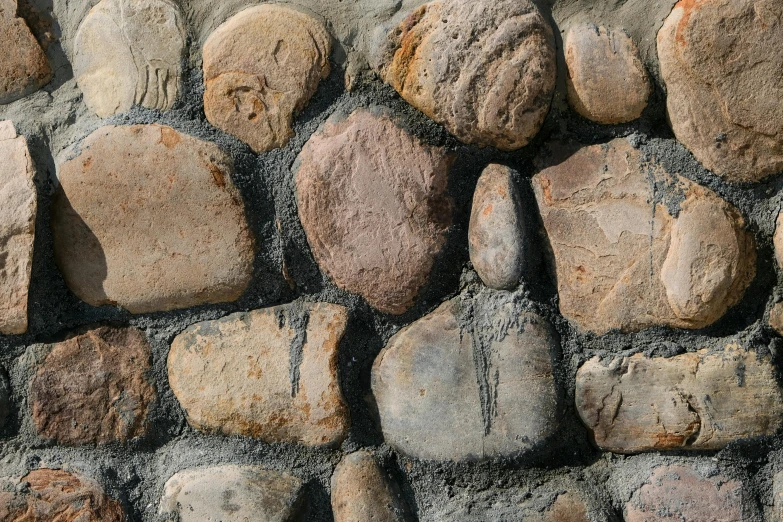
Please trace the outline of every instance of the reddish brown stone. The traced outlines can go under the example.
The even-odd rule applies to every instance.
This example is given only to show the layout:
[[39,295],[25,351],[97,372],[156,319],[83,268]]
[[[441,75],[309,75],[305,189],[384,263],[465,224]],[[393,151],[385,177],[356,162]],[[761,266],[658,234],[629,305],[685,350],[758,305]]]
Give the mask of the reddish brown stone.
[[150,348],[142,332],[134,328],[117,329],[102,327],[53,345],[32,382],[30,398],[35,426],[41,436],[68,445],[123,441],[145,434],[147,426],[146,420],[150,405],[155,398],[155,392],[147,376],[150,366]]
[[43,51],[23,19],[17,16],[17,0],[0,0],[0,41],[2,45],[0,56],[0,104],[6,104],[28,95],[47,83],[52,78],[52,72],[45,55]]

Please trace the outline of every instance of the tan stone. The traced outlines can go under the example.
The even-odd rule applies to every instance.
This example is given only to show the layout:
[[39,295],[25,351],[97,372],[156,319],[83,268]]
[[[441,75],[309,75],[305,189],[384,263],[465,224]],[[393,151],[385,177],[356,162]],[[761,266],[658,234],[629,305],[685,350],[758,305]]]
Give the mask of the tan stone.
[[402,314],[411,307],[420,289],[427,281],[435,259],[445,242],[445,235],[451,222],[451,201],[447,194],[448,171],[451,160],[442,149],[426,146],[398,126],[387,116],[359,108],[347,118],[333,117],[306,143],[295,165],[298,212],[314,257],[321,268],[339,287],[362,296],[374,307],[385,313]]
[[638,49],[632,39],[621,29],[598,27],[591,24],[577,24],[569,29],[565,43],[565,55],[568,72],[566,79],[568,100],[572,108],[581,115],[596,122],[607,124],[615,124],[628,122],[638,118],[646,106],[651,90],[650,79],[640,58]]
[[0,0],[0,41],[3,45],[0,55],[0,104],[7,104],[30,94],[49,82],[52,76],[52,72],[47,60],[46,56],[24,20],[17,15],[18,6],[16,0]]
[[28,324],[28,295],[31,275],[37,204],[37,195],[33,180],[35,173],[25,137],[17,136],[12,122],[3,120],[0,124],[0,203],[0,334],[20,334],[26,332]]
[[780,74],[783,63],[783,4],[777,0],[682,0],[677,3],[658,34],[658,52],[662,75],[666,84],[668,116],[677,139],[683,143],[705,167],[729,181],[756,181],[783,170],[783,80]]
[[584,329],[600,333],[615,329],[630,332],[657,325],[685,328],[701,328],[714,322],[739,301],[755,273],[755,244],[738,210],[710,190],[686,179],[666,172],[660,164],[647,160],[624,139],[616,139],[607,144],[572,149],[555,143],[552,156],[532,181],[537,202],[554,257],[561,313]]
[[658,450],[717,450],[736,440],[775,434],[783,422],[783,393],[777,383],[774,368],[769,360],[760,358],[731,343],[722,352],[712,353],[708,350],[665,358],[649,358],[641,354],[616,359],[606,364],[596,357],[584,364],[577,373],[575,397],[578,413],[601,449],[619,453],[629,453]]
[[270,442],[297,442],[309,445],[339,445],[348,433],[349,413],[340,389],[337,368],[337,349],[347,324],[347,310],[341,306],[324,303],[289,305],[230,315],[222,319],[193,325],[175,338],[168,356],[168,374],[171,388],[185,411],[190,424],[201,431],[254,437]]
[[333,473],[331,481],[331,503],[335,522],[406,522],[404,502],[397,487],[379,465],[371,453],[364,451],[359,451],[344,457]]
[[16,493],[11,493],[7,488],[0,492],[0,519],[4,522],[124,522],[125,518],[120,504],[106,496],[99,484],[92,480],[60,470],[50,469],[37,469],[20,479],[14,480]]
[[34,422],[39,435],[63,445],[74,445],[92,443],[122,442],[146,434],[148,413],[155,398],[155,391],[148,377],[151,367],[151,351],[145,336],[138,329],[101,327],[54,344],[32,380],[29,398]]
[[214,144],[202,141],[160,124],[100,128],[83,141],[72,157],[59,165],[58,173],[60,184],[53,203],[52,218],[55,258],[68,286],[77,296],[93,306],[108,304],[120,305],[133,313],[146,313],[235,300],[243,293],[251,278],[254,258],[253,238],[247,224],[241,197],[232,182],[233,164],[231,157]]
[[776,227],[773,236],[773,243],[775,258],[779,266],[783,269],[783,212],[778,214],[776,221]]
[[72,62],[76,81],[84,96],[84,103],[101,118],[128,111],[134,104],[153,109],[168,110],[174,105],[181,87],[183,61],[187,35],[183,18],[178,5],[173,0],[100,0],[83,20],[75,36]]
[[401,94],[406,101],[443,126],[462,142],[508,150],[524,147],[538,131],[548,113],[556,77],[555,47],[552,29],[531,0],[485,0],[470,2],[459,0],[435,0],[417,9],[391,30],[376,52],[375,64],[382,78]]
[[205,113],[210,123],[245,142],[258,153],[286,145],[294,133],[292,129],[293,117],[301,111],[315,92],[320,81],[330,74],[331,37],[321,22],[302,12],[281,5],[265,4],[243,10],[215,30],[204,45],[203,54],[204,79],[206,88],[204,96]]
[[778,302],[773,305],[769,312],[769,316],[768,323],[778,334],[783,336],[783,302]]

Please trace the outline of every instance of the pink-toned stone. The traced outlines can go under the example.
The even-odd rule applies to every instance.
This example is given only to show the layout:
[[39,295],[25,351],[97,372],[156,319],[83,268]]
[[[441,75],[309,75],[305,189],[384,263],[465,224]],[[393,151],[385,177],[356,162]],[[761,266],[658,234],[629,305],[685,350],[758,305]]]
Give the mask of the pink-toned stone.
[[18,9],[17,0],[0,0],[0,41],[2,45],[0,49],[0,104],[7,104],[30,94],[49,82],[52,76],[52,71],[48,63],[46,56],[24,20],[17,15]]

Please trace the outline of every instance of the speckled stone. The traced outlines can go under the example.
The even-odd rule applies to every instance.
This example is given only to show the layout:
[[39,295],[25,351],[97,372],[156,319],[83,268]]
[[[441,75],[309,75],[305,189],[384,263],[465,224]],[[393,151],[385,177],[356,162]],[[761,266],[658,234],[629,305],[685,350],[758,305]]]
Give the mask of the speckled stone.
[[52,72],[44,52],[30,30],[25,20],[17,16],[18,8],[17,0],[0,0],[0,42],[2,42],[2,53],[0,53],[0,104],[8,104],[34,92],[49,82],[52,77]]
[[379,465],[374,456],[367,451],[358,451],[345,456],[335,470],[331,480],[331,502],[335,522],[407,522],[406,509],[398,488]]

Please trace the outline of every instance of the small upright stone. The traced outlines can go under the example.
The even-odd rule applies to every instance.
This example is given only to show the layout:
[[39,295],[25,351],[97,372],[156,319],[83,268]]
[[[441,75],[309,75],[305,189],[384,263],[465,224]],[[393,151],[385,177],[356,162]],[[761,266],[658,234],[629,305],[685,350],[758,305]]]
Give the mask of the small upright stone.
[[442,149],[424,145],[386,116],[374,111],[359,109],[346,118],[334,115],[305,145],[295,165],[298,212],[314,257],[320,267],[339,287],[362,296],[374,307],[385,313],[402,314],[412,306],[420,289],[427,281],[436,257],[445,243],[445,235],[451,223],[451,201],[447,193],[448,171],[452,159]]
[[570,28],[565,41],[565,55],[568,72],[566,79],[568,100],[572,108],[581,115],[596,122],[606,124],[616,124],[628,122],[638,118],[646,106],[651,90],[649,77],[639,55],[639,51],[632,39],[621,29],[598,27],[591,24],[579,24]]
[[522,273],[524,240],[523,233],[523,219],[519,192],[514,182],[511,169],[500,165],[492,164],[487,167],[479,178],[474,194],[468,235],[470,258],[473,265],[485,285],[495,289],[509,289],[516,286]]
[[84,18],[75,36],[73,63],[74,75],[88,108],[102,118],[128,111],[134,104],[153,109],[168,110],[174,105],[181,87],[182,67],[187,35],[180,8],[173,0],[101,0]]
[[154,124],[100,128],[87,137],[58,168],[60,186],[53,201],[52,224],[55,258],[69,288],[81,299],[94,306],[109,304],[122,306],[134,314],[170,310],[203,304],[233,301],[241,296],[251,279],[254,259],[253,239],[246,220],[241,196],[232,182],[233,159],[216,145],[180,133],[169,127]]
[[484,146],[492,146],[504,150],[516,150],[526,145],[539,130],[549,110],[556,79],[556,56],[552,29],[532,0],[483,0],[468,2],[461,0],[435,0],[416,9],[396,27],[391,30],[375,52],[375,64],[382,78],[394,88],[409,103],[440,124],[462,142]]
[[268,470],[255,466],[222,465],[213,467],[188,469],[177,473],[166,482],[159,510],[161,517],[168,522],[294,522],[300,513],[304,503],[301,493],[302,481],[290,475]]
[[347,323],[347,311],[344,307],[327,303],[309,304],[294,304],[230,315],[222,319],[195,324],[174,339],[168,358],[168,375],[171,388],[186,413],[188,421],[193,427],[206,432],[255,437],[270,442],[296,442],[313,446],[337,446],[346,437],[349,425],[349,411],[340,389],[337,368],[337,350]]
[[286,145],[294,133],[292,127],[293,117],[302,111],[316,90],[320,81],[330,74],[331,37],[322,23],[311,16],[286,6],[266,4],[246,9],[235,15],[215,30],[205,43],[203,51],[204,80],[206,88],[204,96],[205,113],[210,123],[245,142],[256,152],[263,152]]
[[46,56],[24,20],[17,16],[18,8],[17,0],[0,0],[0,41],[2,45],[0,56],[0,104],[7,104],[30,94],[49,82],[52,76],[52,72],[47,60]]
[[0,195],[0,334],[20,334],[27,331],[28,323],[28,294],[31,275],[37,204],[36,190],[33,180],[35,173],[25,137],[17,135],[12,122],[3,120],[0,124]]
[[397,487],[381,468],[372,454],[365,451],[359,451],[345,456],[335,470],[331,480],[331,502],[335,522],[403,522],[407,521],[404,502]]
[[144,334],[136,328],[119,328],[102,327],[53,345],[31,382],[30,399],[34,423],[39,435],[63,445],[75,445],[91,443],[125,442],[146,433],[148,413],[156,394],[148,375],[151,369],[151,351]]

